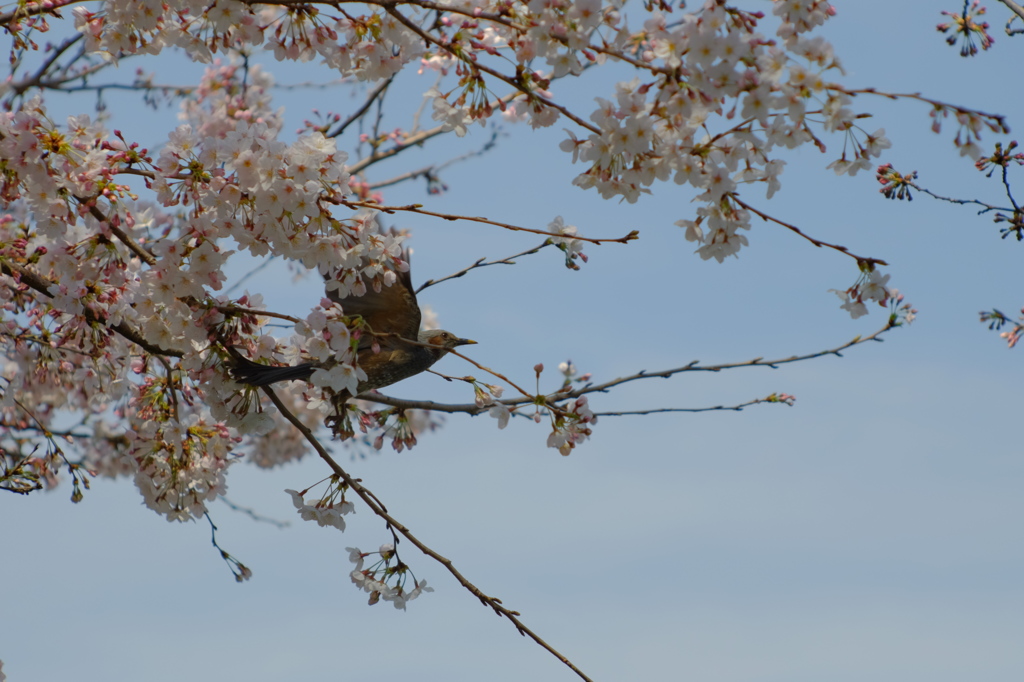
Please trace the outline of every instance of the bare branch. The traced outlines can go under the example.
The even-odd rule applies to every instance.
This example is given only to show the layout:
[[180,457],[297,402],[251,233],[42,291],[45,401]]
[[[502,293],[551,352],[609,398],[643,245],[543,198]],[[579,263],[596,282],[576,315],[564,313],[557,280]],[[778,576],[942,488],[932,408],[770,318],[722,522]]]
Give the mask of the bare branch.
[[730,199],[739,205],[757,215],[763,220],[767,222],[773,222],[790,230],[807,240],[816,246],[830,248],[850,257],[858,261],[858,263],[865,263],[873,265],[889,265],[886,261],[880,259],[863,257],[850,253],[847,247],[834,244],[817,239],[805,233],[794,225],[781,220],[767,214],[739,199],[737,195],[731,193]]
[[352,114],[334,130],[325,134],[325,137],[334,138],[339,136],[353,123],[363,116],[373,104],[391,84],[394,78],[394,74],[386,79],[370,92],[363,104]]
[[641,371],[633,375],[616,379],[605,383],[574,390],[568,393],[568,398],[594,392],[605,392],[612,387],[632,381],[651,378],[667,378],[676,374],[695,371],[700,372],[715,372],[743,367],[766,367],[774,369],[781,365],[804,361],[830,355],[841,356],[842,351],[854,346],[870,341],[882,341],[880,336],[896,326],[891,320],[887,320],[886,326],[866,337],[859,336],[837,347],[803,355],[796,355],[781,359],[765,360],[760,357],[749,361],[716,365],[702,366],[696,360],[682,367],[656,372]]
[[1004,5],[1011,11],[1024,20],[1024,7],[1013,0],[997,0]]
[[355,175],[372,165],[385,159],[390,158],[410,148],[421,144],[430,139],[446,132],[443,125],[439,125],[434,128],[410,135],[399,143],[385,151],[376,150],[369,156],[345,167],[350,174]]
[[262,260],[261,263],[252,269],[225,291],[225,295],[229,295],[238,288],[246,281],[260,272],[271,264],[275,260],[276,256],[271,256]]
[[746,402],[731,406],[720,406],[697,408],[660,408],[645,410],[622,411],[606,412],[595,412],[594,415],[599,417],[616,416],[632,416],[653,414],[660,413],[696,413],[716,411],[741,411],[746,407],[758,404],[769,403],[786,404],[782,400],[767,398],[758,398]]
[[830,83],[826,87],[830,90],[834,90],[853,96],[860,94],[870,94],[894,100],[899,99],[910,99],[924,102],[941,109],[949,109],[967,114],[974,115],[987,120],[987,124],[994,132],[1010,133],[1005,115],[993,114],[943,102],[923,96],[919,93],[888,93],[872,88],[848,89],[834,83]]
[[560,234],[508,224],[477,216],[468,216],[440,213],[423,209],[421,204],[409,204],[404,206],[384,205],[366,201],[354,201],[338,200],[337,203],[352,208],[368,208],[391,214],[401,211],[441,218],[450,221],[462,220],[493,225],[513,231],[522,231],[554,238],[578,240],[593,244],[612,243],[619,243],[624,244],[639,238],[638,231],[634,230],[624,237],[616,238],[589,238],[578,235],[570,235]]
[[82,33],[67,39],[62,43],[54,48],[52,52],[32,76],[22,81],[11,84],[11,90],[15,93],[19,95],[30,88],[39,86],[43,77],[47,72],[60,57],[66,51],[76,43],[83,38]]
[[[710,365],[702,365],[696,360],[681,367],[654,372],[643,370],[629,376],[617,378],[601,384],[588,384],[578,388],[551,393],[544,397],[545,403],[550,404],[588,394],[599,392],[603,393],[616,386],[634,381],[656,378],[666,378],[686,372],[712,372],[749,367],[765,367],[774,369],[781,365],[795,363],[831,355],[842,357],[842,351],[872,341],[883,342],[882,335],[900,325],[890,319],[883,328],[867,336],[858,336],[847,342],[836,347],[806,354],[771,360],[760,357],[748,361]],[[359,399],[405,409],[419,409],[450,413],[465,413],[474,416],[487,411],[488,407],[481,407],[474,403],[450,404],[431,401],[401,399],[374,392],[359,394]],[[521,397],[494,401],[509,407],[516,407],[537,402],[537,397]]]
[[249,517],[254,521],[261,523],[267,523],[282,529],[291,526],[291,522],[274,519],[260,514],[251,508],[241,506],[233,502],[223,495],[219,495],[218,499],[234,511],[239,512]]
[[431,279],[423,283],[415,292],[418,294],[425,289],[429,287],[445,281],[462,277],[473,269],[485,267],[498,264],[508,264],[513,265],[517,262],[514,259],[524,256],[533,254],[548,246],[553,245],[549,240],[531,249],[502,259],[491,261],[486,261],[485,258],[480,258],[471,265],[455,273],[436,280]]
[[78,0],[49,0],[45,2],[28,2],[7,13],[0,14],[0,26],[7,28],[12,21],[24,19],[33,16],[41,14],[49,14],[57,16],[57,10],[68,5],[74,4]]
[[432,180],[439,180],[438,175],[440,171],[457,163],[473,158],[481,156],[494,148],[499,134],[493,130],[491,136],[480,148],[455,157],[441,164],[435,164],[399,175],[387,180],[371,183],[368,186],[371,190],[398,184],[405,181],[414,179],[421,176],[427,178],[428,182]]

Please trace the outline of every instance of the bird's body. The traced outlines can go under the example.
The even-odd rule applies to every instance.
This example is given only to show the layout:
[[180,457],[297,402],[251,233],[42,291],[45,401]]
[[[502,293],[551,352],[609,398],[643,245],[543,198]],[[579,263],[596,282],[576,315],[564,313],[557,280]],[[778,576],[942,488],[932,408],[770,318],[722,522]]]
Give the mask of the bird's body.
[[[421,313],[408,271],[395,273],[398,278],[390,287],[382,287],[377,292],[367,281],[366,292],[363,296],[339,296],[336,290],[328,288],[327,297],[340,304],[346,316],[361,316],[371,332],[363,336],[357,349],[357,362],[368,378],[358,384],[356,395],[387,386],[425,371],[456,346],[477,343],[442,330],[420,331]],[[272,366],[259,364],[244,358],[238,358],[232,372],[236,380],[252,386],[264,386],[281,381],[301,379],[308,380],[316,369],[330,367],[306,363],[293,366]]]

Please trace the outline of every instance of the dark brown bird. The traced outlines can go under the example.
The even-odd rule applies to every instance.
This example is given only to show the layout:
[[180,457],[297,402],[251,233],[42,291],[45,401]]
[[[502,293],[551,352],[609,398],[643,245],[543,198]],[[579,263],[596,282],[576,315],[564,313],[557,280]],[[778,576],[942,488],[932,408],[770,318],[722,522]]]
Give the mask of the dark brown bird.
[[[397,280],[389,287],[382,287],[380,292],[376,292],[365,278],[366,292],[363,296],[339,297],[337,290],[327,290],[327,297],[341,305],[345,315],[362,317],[372,331],[361,339],[357,352],[358,365],[367,374],[367,379],[358,384],[357,394],[387,386],[425,371],[450,351],[458,346],[477,343],[442,330],[420,331],[421,313],[412,284],[410,274],[406,272],[396,272]],[[307,380],[319,366],[312,363],[274,367],[256,363],[244,358],[237,358],[232,374],[237,381],[254,386],[265,386],[276,382],[296,379]],[[377,353],[373,347],[375,340],[380,349]]]

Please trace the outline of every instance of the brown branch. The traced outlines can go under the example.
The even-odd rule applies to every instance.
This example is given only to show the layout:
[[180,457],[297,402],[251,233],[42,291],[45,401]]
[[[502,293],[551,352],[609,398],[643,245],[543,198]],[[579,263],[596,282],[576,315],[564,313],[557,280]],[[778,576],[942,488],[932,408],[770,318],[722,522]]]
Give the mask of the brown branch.
[[991,205],[978,199],[960,199],[953,197],[949,197],[938,194],[912,181],[904,180],[905,184],[937,200],[943,201],[959,205],[975,205],[983,207],[978,213],[979,215],[992,211],[1012,211],[1015,209]]
[[434,164],[412,171],[395,176],[389,179],[368,184],[370,190],[394,185],[423,176],[429,180],[437,179],[440,171],[462,161],[481,156],[491,150],[496,144],[498,134],[495,130],[491,135],[490,139],[478,149],[459,155],[439,164]]
[[993,114],[935,100],[924,96],[919,93],[891,93],[879,91],[873,88],[848,89],[838,84],[831,83],[826,85],[826,89],[839,91],[851,96],[855,96],[859,94],[870,94],[894,100],[899,99],[910,99],[924,102],[943,109],[951,109],[956,111],[975,115],[990,120],[989,127],[1003,133],[1009,133],[1010,129],[1006,123],[1004,115]]
[[887,262],[881,259],[864,257],[851,253],[846,247],[819,240],[805,233],[794,225],[773,217],[763,212],[738,198],[737,194],[730,194],[729,197],[732,201],[755,214],[767,222],[773,222],[790,230],[807,240],[816,246],[830,248],[855,259],[859,263],[888,266]]
[[693,371],[706,372],[718,372],[723,370],[744,367],[766,367],[774,369],[780,365],[793,363],[831,355],[841,356],[842,351],[854,346],[870,341],[883,341],[878,337],[896,326],[898,326],[888,320],[886,326],[866,337],[859,336],[837,347],[803,355],[774,360],[765,360],[760,357],[749,361],[707,366],[698,365],[699,361],[694,361],[682,367],[656,372],[650,372],[642,371],[630,376],[618,378],[602,384],[589,386],[569,392],[567,397],[574,397],[588,393],[597,392],[605,392],[612,387],[632,381],[651,378],[667,378],[676,374]]
[[[368,157],[346,167],[347,172],[355,175],[371,165],[385,159],[390,158],[412,147],[422,145],[426,140],[452,131],[443,129],[446,127],[442,124],[429,130],[411,134],[393,147],[384,152],[375,151]],[[515,93],[497,99],[491,104],[492,108],[497,108],[501,104],[510,102],[520,95]],[[448,162],[449,163],[455,162],[458,158]]]
[[356,201],[338,200],[337,203],[351,208],[368,208],[391,214],[400,211],[435,217],[450,221],[462,220],[487,224],[496,226],[513,231],[521,231],[541,235],[548,237],[570,240],[577,240],[597,245],[608,242],[625,244],[639,238],[638,231],[634,230],[624,237],[616,238],[589,238],[577,235],[560,234],[508,224],[477,216],[468,216],[440,213],[423,209],[421,204],[409,204],[404,206],[384,205],[366,201]]
[[161,91],[165,93],[172,91],[179,95],[189,94],[196,89],[191,86],[181,86],[134,83],[130,84],[124,83],[111,83],[96,85],[84,85],[63,87],[64,83],[76,80],[86,74],[69,77],[61,81],[46,81],[41,83],[40,87],[66,93],[86,91],[120,90],[139,91]]
[[470,363],[476,367],[492,375],[505,382],[520,392],[524,396],[532,401],[537,397],[522,388],[502,374],[479,363],[451,348],[448,352],[453,355],[457,356]]
[[472,270],[478,268],[499,264],[506,264],[515,265],[515,259],[524,256],[533,254],[548,246],[552,245],[551,241],[546,241],[538,246],[528,250],[499,260],[489,261],[482,257],[469,266],[455,273],[436,280],[431,279],[423,283],[420,287],[415,290],[416,294],[431,286],[450,280],[462,277]]
[[269,317],[280,319],[297,324],[303,320],[289,315],[268,311],[246,308],[241,306],[233,305],[214,305],[213,308],[228,315],[240,314]]
[[557,658],[577,674],[582,680],[593,681],[564,656],[522,623],[519,618],[520,614],[505,607],[500,599],[486,595],[457,570],[452,561],[437,553],[413,535],[409,529],[388,513],[377,497],[349,474],[335,461],[317,439],[310,429],[291,413],[270,387],[261,387],[286,419],[300,432],[332,470],[346,485],[358,495],[374,514],[385,520],[389,528],[401,535],[408,540],[424,554],[440,563],[466,589],[480,600],[482,604],[492,609],[498,616],[507,618],[516,628],[519,633],[528,637]]
[[53,0],[51,1],[30,3],[4,14],[0,14],[0,26],[6,28],[13,21],[41,14],[50,14],[57,17],[56,11],[63,7],[74,4],[80,0]]
[[480,11],[478,14],[476,8],[472,9],[462,9],[453,5],[435,3],[428,0],[415,0],[417,1],[409,4],[450,14],[462,15],[468,18],[472,21],[484,20],[499,24],[521,32],[525,32],[530,28],[512,21],[506,15]]
[[425,177],[429,180],[434,177],[436,166],[432,165],[415,170],[407,172],[382,181],[367,184],[369,190],[375,190],[396,185],[420,177]]
[[[114,62],[100,62],[76,72],[54,80],[40,81],[38,87],[61,92],[72,92],[82,90],[113,88],[119,89],[124,88],[135,89],[135,86],[122,85],[120,86],[112,84],[107,86],[83,86],[61,87],[66,84],[80,79],[84,81],[87,77],[114,65]],[[122,61],[138,55],[128,54],[118,57]],[[79,54],[72,62],[76,61],[85,55]],[[63,68],[70,68],[70,64]]]
[[1011,11],[1017,15],[1024,21],[1024,7],[1013,0],[997,0],[1004,5]]
[[371,155],[345,167],[350,174],[355,175],[372,165],[385,159],[390,158],[410,148],[420,145],[429,139],[445,133],[443,124],[431,129],[410,135],[400,143],[384,151],[375,150]]
[[783,404],[782,401],[763,398],[758,398],[746,402],[731,406],[718,406],[698,408],[658,408],[646,410],[621,411],[611,412],[595,412],[594,416],[600,417],[621,416],[630,416],[654,414],[659,413],[697,413],[715,411],[741,411],[747,407],[763,403],[774,403]]
[[333,131],[325,134],[326,138],[334,138],[339,136],[353,123],[363,116],[377,99],[391,84],[394,79],[394,74],[380,83],[367,97],[366,101],[352,114]]
[[67,39],[62,43],[54,48],[52,52],[32,76],[24,80],[11,84],[11,89],[15,94],[19,95],[30,88],[39,86],[42,82],[42,78],[46,73],[60,57],[66,51],[77,42],[83,38],[82,33]]
[[[770,360],[759,357],[748,361],[710,365],[701,365],[696,360],[681,367],[654,372],[643,370],[632,375],[617,378],[601,384],[589,384],[575,389],[555,392],[544,396],[547,405],[597,392],[603,393],[618,385],[634,381],[656,378],[668,378],[674,375],[689,372],[716,372],[747,367],[765,367],[774,369],[781,365],[794,363],[831,355],[842,357],[842,351],[870,341],[882,342],[881,336],[899,325],[889,319],[885,326],[868,336],[858,336],[840,346],[811,353]],[[489,406],[480,407],[474,403],[456,404],[440,403],[432,401],[401,399],[374,392],[359,394],[359,399],[405,409],[419,409],[450,413],[464,413],[474,416],[487,411]],[[493,401],[509,407],[515,407],[536,403],[535,397],[521,397]]]

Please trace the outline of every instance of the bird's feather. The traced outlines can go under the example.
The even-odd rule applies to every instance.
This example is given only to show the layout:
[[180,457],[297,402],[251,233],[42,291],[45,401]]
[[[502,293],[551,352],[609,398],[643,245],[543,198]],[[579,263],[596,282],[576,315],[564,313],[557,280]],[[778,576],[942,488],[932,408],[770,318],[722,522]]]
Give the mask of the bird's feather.
[[[397,280],[390,286],[382,286],[379,292],[375,291],[369,278],[362,276],[367,292],[361,296],[350,295],[341,297],[336,289],[329,289],[326,294],[329,299],[341,305],[345,315],[362,316],[372,331],[378,334],[394,334],[406,339],[416,341],[421,323],[421,313],[412,284],[410,271],[394,271]],[[367,347],[372,343],[372,336],[360,344],[360,348]],[[378,343],[384,346],[391,345],[386,338],[378,338]],[[409,256],[407,251],[403,251],[402,257],[408,264]]]

